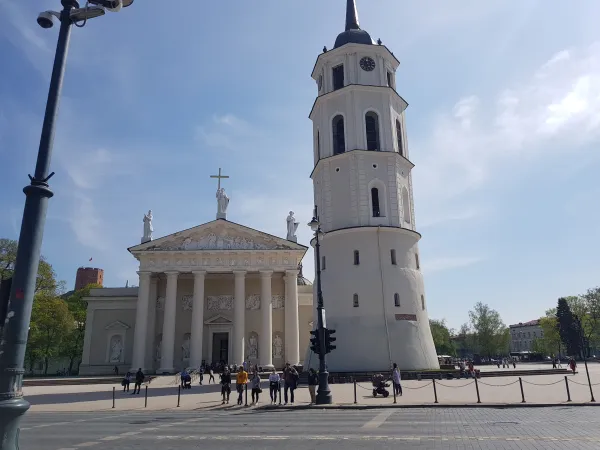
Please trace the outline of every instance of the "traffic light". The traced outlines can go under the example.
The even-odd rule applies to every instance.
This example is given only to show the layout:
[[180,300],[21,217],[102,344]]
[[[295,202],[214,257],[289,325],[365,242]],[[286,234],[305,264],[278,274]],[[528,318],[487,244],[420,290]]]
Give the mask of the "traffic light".
[[316,354],[320,354],[320,345],[319,334],[318,330],[313,330],[309,332],[312,336],[310,339],[312,352]]
[[333,342],[335,342],[337,338],[333,336],[336,332],[336,330],[332,329],[325,329],[325,343],[326,353],[330,353],[335,349],[337,348],[336,345],[333,345]]

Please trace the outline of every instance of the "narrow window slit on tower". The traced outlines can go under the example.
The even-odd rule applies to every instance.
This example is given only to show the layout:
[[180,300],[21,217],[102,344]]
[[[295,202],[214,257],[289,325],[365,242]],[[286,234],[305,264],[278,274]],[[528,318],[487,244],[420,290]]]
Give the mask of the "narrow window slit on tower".
[[337,66],[332,69],[333,81],[333,87],[335,91],[344,87],[344,68],[343,64]]
[[425,302],[424,295],[421,295],[421,302],[422,310],[425,310]]
[[367,150],[375,151],[380,149],[379,142],[379,131],[378,116],[374,111],[369,111],[365,116],[365,123],[367,143]]
[[393,265],[397,265],[396,255],[396,251],[395,249],[391,249],[391,264]]
[[387,83],[389,87],[393,88],[393,82],[392,73],[389,71],[387,71]]
[[353,307],[359,307],[359,299],[358,294],[354,294],[353,297]]
[[372,188],[371,191],[372,207],[372,211],[373,217],[380,217],[381,215],[379,199],[379,193],[378,188]]
[[344,119],[342,115],[337,115],[332,122],[333,146],[333,154],[335,155],[340,154],[345,152],[345,136]]
[[360,259],[359,252],[358,250],[354,250],[354,265],[359,265],[360,263]]
[[420,267],[419,256],[420,255],[416,254],[415,255],[416,266],[417,270],[420,270]]
[[404,154],[402,146],[402,129],[401,124],[399,120],[396,120],[396,136],[397,140],[398,152],[403,156],[405,155]]
[[326,268],[326,258],[327,257],[323,256],[321,258],[321,270],[325,270]]
[[395,293],[394,296],[394,301],[395,307],[400,307],[400,297],[398,293]]

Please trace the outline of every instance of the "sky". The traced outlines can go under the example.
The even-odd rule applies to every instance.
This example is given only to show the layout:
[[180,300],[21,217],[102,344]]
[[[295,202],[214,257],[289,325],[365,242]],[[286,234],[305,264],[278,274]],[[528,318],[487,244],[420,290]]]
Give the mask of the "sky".
[[[168,7],[156,0],[138,0],[129,8],[89,21],[85,27],[73,30],[52,160],[54,198],[50,199],[42,252],[71,289],[78,266],[103,267],[107,287],[137,284],[136,261],[126,250],[141,240],[144,213],[153,209],[155,238],[214,220],[216,180],[209,178],[221,168],[231,178],[223,183],[231,199],[227,219],[285,238],[287,213],[292,209],[300,221],[299,242],[309,243],[312,211],[312,125],[308,116],[318,90],[310,72],[324,45],[330,48],[344,26],[345,0],[276,1],[272,0],[203,2],[179,0]],[[579,294],[600,284],[600,181],[600,53],[599,2],[472,0],[357,0],[361,26],[386,44],[401,62],[397,75],[397,91],[408,101],[407,130],[413,173],[416,219],[430,318],[445,319],[451,327],[459,328],[476,302],[484,302],[499,311],[506,325],[541,317],[562,296]],[[18,239],[28,173],[33,173],[58,30],[39,28],[35,19],[40,11],[60,8],[59,0],[0,1],[0,237]],[[306,277],[315,276],[310,250],[303,263]]]

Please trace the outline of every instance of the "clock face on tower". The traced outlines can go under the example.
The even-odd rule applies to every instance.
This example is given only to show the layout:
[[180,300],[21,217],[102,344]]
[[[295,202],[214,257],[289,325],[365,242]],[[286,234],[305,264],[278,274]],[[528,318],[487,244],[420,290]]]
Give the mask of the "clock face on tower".
[[360,61],[360,66],[363,70],[368,71],[372,71],[374,70],[376,66],[375,62],[372,58],[368,57],[363,57]]

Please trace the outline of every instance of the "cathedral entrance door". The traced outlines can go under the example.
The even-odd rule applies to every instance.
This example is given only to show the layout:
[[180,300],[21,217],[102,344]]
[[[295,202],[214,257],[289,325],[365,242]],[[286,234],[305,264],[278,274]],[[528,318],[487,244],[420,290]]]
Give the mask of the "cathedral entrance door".
[[212,362],[216,363],[220,363],[222,362],[226,364],[228,363],[229,341],[229,332],[213,332],[212,349]]

